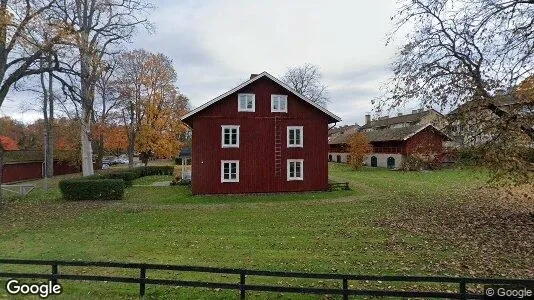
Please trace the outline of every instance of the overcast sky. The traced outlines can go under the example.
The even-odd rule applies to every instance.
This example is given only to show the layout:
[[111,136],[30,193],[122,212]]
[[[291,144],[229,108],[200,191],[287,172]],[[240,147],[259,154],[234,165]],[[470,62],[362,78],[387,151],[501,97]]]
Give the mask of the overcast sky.
[[[182,92],[191,99],[194,108],[248,79],[250,74],[265,71],[280,78],[289,67],[310,63],[320,66],[331,100],[327,108],[342,118],[343,124],[362,123],[366,112],[371,111],[371,100],[378,95],[380,85],[391,74],[389,67],[395,48],[385,45],[386,36],[393,26],[390,18],[394,13],[396,0],[368,0],[364,1],[344,0],[313,1],[307,0],[293,1],[279,0],[259,1],[241,0],[199,1],[195,0],[177,1],[157,1],[157,9],[152,12],[151,19],[155,26],[155,33],[140,32],[127,48],[143,48],[152,52],[161,52],[172,59],[178,74],[177,84]],[[21,111],[20,99],[29,96],[12,93],[0,112],[27,122],[41,116],[37,112]]]

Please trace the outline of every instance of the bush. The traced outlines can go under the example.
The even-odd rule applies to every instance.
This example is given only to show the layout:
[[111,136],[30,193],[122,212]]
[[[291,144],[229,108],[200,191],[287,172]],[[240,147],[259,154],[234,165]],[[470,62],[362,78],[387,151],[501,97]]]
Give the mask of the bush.
[[99,175],[104,179],[123,179],[126,187],[131,187],[132,185],[133,180],[139,178],[138,173],[129,171],[119,171],[117,172],[112,172],[105,174]]
[[419,171],[425,169],[427,166],[426,162],[421,159],[421,158],[411,155],[409,155],[403,160],[402,164],[401,169],[405,171]]
[[156,175],[173,175],[174,171],[174,166],[146,166],[142,167],[134,168],[136,173],[138,173],[140,177]]
[[470,147],[468,148],[463,148],[458,150],[458,158],[457,163],[461,165],[472,166],[478,165],[482,165],[485,161],[485,152],[483,148],[481,147]]
[[84,178],[78,179],[63,180],[59,182],[59,187],[61,191],[63,199],[70,201],[87,200],[121,200],[124,195],[125,182],[121,179],[95,179],[93,178],[89,179]]

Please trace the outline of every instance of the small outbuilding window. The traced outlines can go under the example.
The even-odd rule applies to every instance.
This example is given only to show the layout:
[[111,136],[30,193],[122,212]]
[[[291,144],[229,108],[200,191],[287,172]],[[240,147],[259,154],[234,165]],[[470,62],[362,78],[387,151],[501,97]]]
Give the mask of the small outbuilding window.
[[372,156],[371,159],[371,167],[377,167],[378,165],[378,160],[376,156]]
[[387,167],[390,169],[394,169],[395,167],[395,158],[391,157],[388,157],[387,162]]
[[288,126],[287,129],[287,147],[303,147],[303,127],[301,126]]
[[238,111],[241,112],[255,112],[255,94],[238,94]]
[[221,161],[221,181],[222,183],[229,182],[239,182],[239,161],[237,160],[225,160]]
[[221,142],[222,148],[238,148],[239,146],[239,125],[222,125],[221,128],[222,126]]
[[329,161],[332,161],[332,155],[329,155]]
[[271,112],[287,112],[287,95],[271,95]]
[[299,180],[303,180],[303,160],[301,159],[288,159],[287,162],[287,179],[288,181]]

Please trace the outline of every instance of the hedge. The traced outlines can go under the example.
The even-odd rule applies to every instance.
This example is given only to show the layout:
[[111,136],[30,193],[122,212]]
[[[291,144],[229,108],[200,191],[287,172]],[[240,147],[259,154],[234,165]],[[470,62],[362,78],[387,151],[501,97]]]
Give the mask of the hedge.
[[87,200],[120,200],[124,197],[125,182],[121,179],[83,179],[75,179],[63,180],[59,182],[59,187],[62,193],[63,199],[70,201]]
[[144,167],[139,167],[132,169],[136,172],[138,172],[139,176],[140,177],[156,175],[173,175],[174,171],[174,166],[142,166]]
[[104,179],[120,179],[124,180],[125,186],[128,187],[132,186],[132,181],[140,177],[138,175],[136,172],[126,171],[118,171],[116,172],[112,172],[105,174],[99,175]]
[[125,187],[130,187],[135,179],[146,176],[159,175],[173,175],[174,171],[174,166],[143,166],[125,170],[111,171],[107,173],[93,175],[77,179],[67,180],[60,181],[60,189],[64,199],[69,200],[117,200],[122,199]]

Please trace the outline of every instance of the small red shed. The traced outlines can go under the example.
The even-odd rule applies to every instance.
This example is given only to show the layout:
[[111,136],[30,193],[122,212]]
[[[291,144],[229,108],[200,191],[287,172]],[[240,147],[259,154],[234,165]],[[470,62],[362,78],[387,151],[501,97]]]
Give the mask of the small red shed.
[[287,192],[325,190],[328,188],[328,124],[342,121],[339,117],[311,101],[267,72],[255,75],[251,75],[250,79],[220,96],[193,110],[180,119],[192,129],[192,194],[229,194]]

